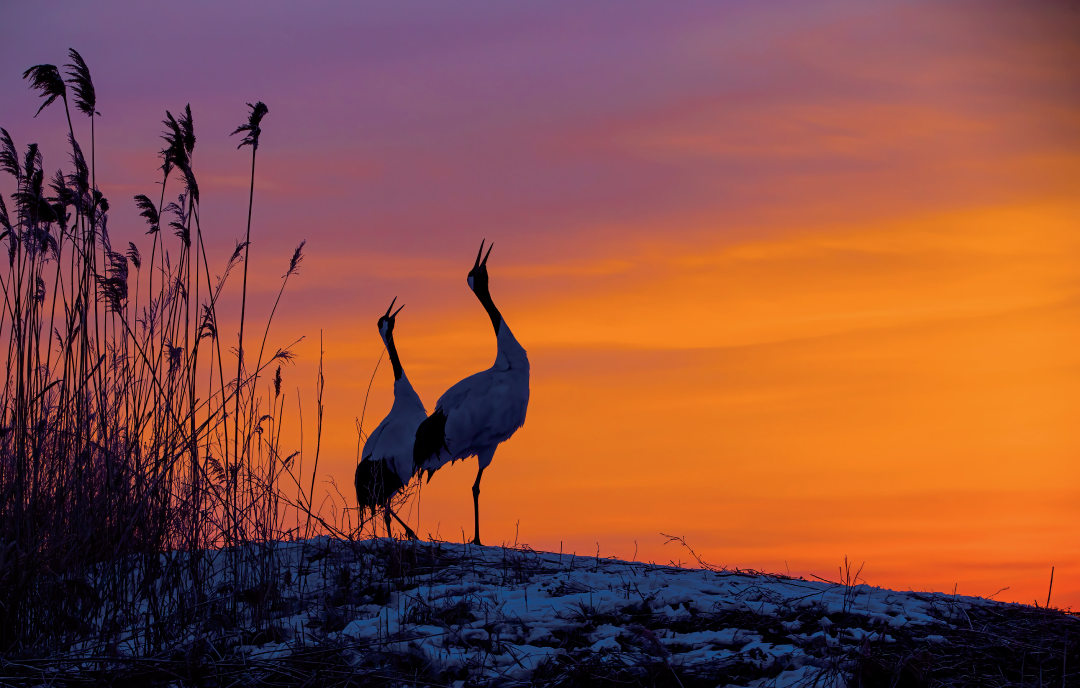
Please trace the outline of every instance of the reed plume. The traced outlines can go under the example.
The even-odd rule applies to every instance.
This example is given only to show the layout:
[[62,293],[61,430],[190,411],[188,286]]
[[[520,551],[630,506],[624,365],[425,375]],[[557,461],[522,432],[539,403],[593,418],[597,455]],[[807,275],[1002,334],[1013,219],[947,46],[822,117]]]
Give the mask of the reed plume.
[[72,84],[75,95],[76,108],[91,118],[96,114],[96,92],[87,66],[81,55],[74,49],[69,49],[69,58],[75,63],[65,65],[69,77],[67,83]]
[[65,83],[57,67],[51,64],[39,64],[28,69],[23,73],[22,78],[30,80],[30,89],[41,91],[40,96],[45,99],[34,116],[35,118],[58,98],[62,98],[66,104],[66,88]]

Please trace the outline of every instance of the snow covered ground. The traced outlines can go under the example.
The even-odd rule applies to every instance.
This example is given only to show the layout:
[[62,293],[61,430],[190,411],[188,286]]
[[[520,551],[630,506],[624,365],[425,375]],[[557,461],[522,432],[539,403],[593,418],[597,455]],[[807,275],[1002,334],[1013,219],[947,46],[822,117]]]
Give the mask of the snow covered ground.
[[[986,635],[986,619],[1011,619],[1026,607],[949,594],[892,591],[858,583],[834,583],[736,571],[685,568],[511,548],[387,540],[347,541],[323,538],[275,545],[268,575],[274,585],[261,587],[262,614],[245,613],[242,601],[252,595],[229,584],[229,552],[218,553],[208,564],[220,597],[203,602],[202,620],[188,627],[171,656],[205,673],[229,668],[238,683],[277,681],[330,656],[325,676],[358,676],[387,685],[590,685],[624,683],[683,686],[804,686],[891,685],[886,679],[927,670],[930,660],[956,651],[961,633]],[[138,623],[117,636],[113,657],[141,657]]]
[[[739,684],[751,686],[845,685],[848,654],[868,643],[895,642],[889,631],[915,628],[926,643],[943,642],[935,629],[964,619],[965,610],[987,601],[973,598],[893,592],[864,585],[850,586],[724,571],[694,570],[605,559],[449,544],[429,547],[434,558],[445,557],[455,565],[436,568],[412,590],[393,591],[380,604],[370,600],[352,610],[354,616],[342,629],[326,633],[327,641],[375,643],[397,653],[414,652],[439,671],[466,670],[471,680],[529,682],[541,669],[545,678],[558,674],[561,664],[586,654],[592,662],[631,668],[662,664],[676,675],[711,679],[725,675],[745,677]],[[304,619],[295,618],[297,633]]]

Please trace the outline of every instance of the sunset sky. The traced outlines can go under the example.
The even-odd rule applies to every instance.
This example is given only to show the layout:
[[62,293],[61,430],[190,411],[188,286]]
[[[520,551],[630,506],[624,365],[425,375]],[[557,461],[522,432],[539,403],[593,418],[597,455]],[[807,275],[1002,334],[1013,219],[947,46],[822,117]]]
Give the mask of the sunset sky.
[[[349,492],[357,457],[356,417],[369,432],[391,406],[393,375],[385,360],[363,400],[382,349],[375,323],[395,296],[405,304],[395,332],[405,370],[430,411],[448,385],[491,364],[496,348],[490,322],[464,282],[482,238],[495,241],[489,264],[493,299],[531,358],[532,394],[526,426],[500,449],[484,478],[481,505],[485,541],[666,562],[690,557],[660,533],[682,536],[709,563],[832,579],[847,555],[876,586],[958,591],[1042,605],[1054,565],[1054,604],[1080,608],[1080,5],[1067,1],[985,2],[379,3],[371,2],[5,3],[0,10],[0,121],[19,145],[39,141],[49,170],[68,163],[62,110],[43,111],[20,75],[34,63],[67,63],[67,47],[82,52],[98,91],[97,177],[112,206],[109,223],[114,242],[147,242],[131,196],[155,191],[162,117],[191,103],[198,139],[193,162],[202,189],[203,227],[223,264],[244,230],[250,153],[228,137],[257,99],[268,104],[257,170],[251,263],[262,323],[294,245],[306,239],[306,258],[284,298],[271,335],[280,346],[304,335],[285,385],[298,390],[310,425],[321,331],[327,384],[320,470]],[[443,469],[423,490],[413,527],[454,541],[471,534],[472,460]]]

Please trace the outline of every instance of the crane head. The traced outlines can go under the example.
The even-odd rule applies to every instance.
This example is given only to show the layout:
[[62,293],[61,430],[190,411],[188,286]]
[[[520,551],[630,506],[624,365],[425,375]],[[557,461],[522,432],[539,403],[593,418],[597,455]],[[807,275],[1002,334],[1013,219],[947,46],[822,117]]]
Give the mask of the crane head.
[[378,319],[378,327],[380,334],[385,341],[389,338],[393,330],[396,316],[404,306],[403,305],[391,314],[393,307],[396,302],[396,296],[385,314]]
[[[493,247],[493,243],[488,246],[487,254],[483,253],[485,240],[482,240],[481,246],[478,252],[474,266],[468,275],[468,282],[470,289],[477,293],[486,293],[488,290],[488,275],[486,265],[488,258]],[[483,254],[483,260],[480,259]]]

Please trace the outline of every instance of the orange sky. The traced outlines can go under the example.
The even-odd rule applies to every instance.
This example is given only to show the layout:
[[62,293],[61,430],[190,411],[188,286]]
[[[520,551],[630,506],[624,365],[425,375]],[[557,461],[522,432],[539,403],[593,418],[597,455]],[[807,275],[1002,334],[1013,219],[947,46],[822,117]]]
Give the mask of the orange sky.
[[[285,298],[275,330],[282,342],[307,334],[286,384],[300,387],[309,424],[320,329],[324,340],[327,398],[321,471],[349,487],[356,458],[355,424],[381,347],[374,323],[395,295],[406,303],[395,332],[405,369],[429,409],[451,383],[491,364],[496,346],[489,322],[464,283],[481,237],[496,241],[490,263],[493,298],[533,362],[528,423],[499,450],[484,479],[481,508],[486,542],[525,541],[533,547],[666,561],[689,558],[659,533],[682,535],[709,563],[830,577],[848,556],[870,583],[897,588],[950,590],[1042,604],[1055,565],[1054,603],[1080,607],[1080,177],[1080,15],[1068,3],[828,3],[770,9],[733,3],[690,5],[669,14],[631,4],[575,14],[569,5],[425,12],[340,8],[334,28],[275,4],[227,47],[209,47],[190,64],[157,54],[139,31],[85,45],[72,22],[45,40],[49,55],[0,47],[5,66],[60,59],[69,43],[81,49],[99,83],[101,145],[115,154],[98,168],[114,200],[151,189],[159,114],[190,101],[195,112],[205,213],[225,254],[242,231],[247,163],[224,136],[254,97],[268,102],[253,233],[255,285],[272,290],[294,243],[306,237],[308,256]],[[418,531],[456,540],[471,530],[472,461],[443,469],[422,492]],[[1,86],[19,97],[0,105],[0,123],[24,141],[34,102],[10,67]],[[383,364],[374,380],[364,428],[372,429],[391,405],[392,370]],[[190,26],[211,35],[237,16],[200,5]],[[114,237],[140,236],[134,209],[111,214]]]
[[[1075,432],[1080,366],[1076,266],[1080,257],[1076,205],[989,208],[897,220],[872,226],[806,228],[765,241],[746,240],[675,250],[645,244],[617,258],[558,269],[495,263],[492,278],[499,304],[533,361],[533,394],[527,426],[500,450],[484,482],[483,503],[487,537],[513,540],[519,518],[522,539],[536,547],[573,549],[630,556],[636,539],[639,555],[660,560],[686,555],[663,548],[659,532],[683,534],[709,562],[826,575],[847,555],[866,564],[868,581],[900,588],[953,588],[986,595],[1010,585],[1006,598],[1026,601],[1045,592],[1050,566],[1057,566],[1058,603],[1077,600],[1080,435]],[[429,405],[447,385],[488,363],[494,344],[481,310],[456,275],[447,274],[446,288],[459,290],[461,308],[441,317],[418,306],[400,319],[397,340],[408,372]],[[437,477],[422,493],[422,527],[451,538],[470,527],[468,491],[475,468],[458,464]],[[350,371],[335,387],[331,425],[346,426],[348,399],[361,399],[376,346],[328,346],[328,370]],[[389,406],[390,370],[381,368],[367,413],[375,423]],[[561,273],[590,286],[555,297],[538,285]]]

